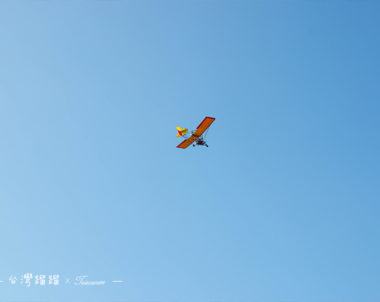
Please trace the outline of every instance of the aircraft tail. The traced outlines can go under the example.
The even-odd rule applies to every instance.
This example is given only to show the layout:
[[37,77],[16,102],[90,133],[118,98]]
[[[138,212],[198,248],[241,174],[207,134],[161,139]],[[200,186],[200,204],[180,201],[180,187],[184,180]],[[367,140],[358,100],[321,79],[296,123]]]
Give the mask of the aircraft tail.
[[176,127],[178,132],[176,136],[179,137],[181,137],[185,135],[188,131],[188,129],[186,128]]

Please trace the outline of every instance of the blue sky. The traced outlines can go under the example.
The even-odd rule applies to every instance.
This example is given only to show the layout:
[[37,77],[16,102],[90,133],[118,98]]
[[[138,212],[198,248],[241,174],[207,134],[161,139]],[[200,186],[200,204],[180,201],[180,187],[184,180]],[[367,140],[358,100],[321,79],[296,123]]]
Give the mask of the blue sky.
[[[2,301],[60,301],[225,302],[286,301],[371,302],[380,300],[379,183],[380,43],[380,5],[375,1],[117,1],[83,1],[1,1],[0,6],[0,239],[0,297]],[[39,287],[9,284],[8,277],[25,274],[59,274],[61,280],[87,274],[91,280],[107,280],[106,285],[90,287],[69,285]],[[195,128],[206,115],[217,118],[208,134],[209,148],[177,149],[176,126]],[[123,284],[112,284],[109,280],[124,280]]]

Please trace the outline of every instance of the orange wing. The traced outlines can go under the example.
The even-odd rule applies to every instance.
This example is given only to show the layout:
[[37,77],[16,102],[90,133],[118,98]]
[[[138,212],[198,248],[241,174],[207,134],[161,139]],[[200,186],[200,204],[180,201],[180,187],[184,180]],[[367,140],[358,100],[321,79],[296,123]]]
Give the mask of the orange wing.
[[216,119],[212,117],[205,117],[205,118],[200,124],[197,128],[193,135],[199,137],[207,130],[214,121]]
[[181,142],[177,147],[178,148],[186,149],[189,146],[195,141],[196,141],[198,137],[197,137],[193,135],[191,137]]

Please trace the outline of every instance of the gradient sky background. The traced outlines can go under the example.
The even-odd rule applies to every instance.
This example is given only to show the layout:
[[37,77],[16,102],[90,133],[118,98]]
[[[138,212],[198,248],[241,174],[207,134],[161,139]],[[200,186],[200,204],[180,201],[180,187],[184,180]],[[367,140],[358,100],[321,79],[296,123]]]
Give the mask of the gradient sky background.
[[[275,1],[88,1],[4,1],[0,2],[0,266],[0,301],[193,302],[365,302],[380,301],[379,143],[380,85],[380,5],[378,1],[279,0]],[[124,280],[123,284],[88,287],[65,285],[27,288],[23,285],[10,286],[8,278],[29,272],[35,274],[59,274],[61,280],[87,274],[90,280]],[[209,148],[177,149],[176,126],[195,128],[206,115],[217,117],[208,134]]]

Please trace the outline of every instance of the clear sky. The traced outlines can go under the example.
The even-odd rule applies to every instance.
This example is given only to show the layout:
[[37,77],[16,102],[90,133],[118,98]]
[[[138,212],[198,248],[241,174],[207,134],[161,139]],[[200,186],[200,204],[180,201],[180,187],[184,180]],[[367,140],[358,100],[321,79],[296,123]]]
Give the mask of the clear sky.
[[[378,1],[354,0],[177,1],[69,0],[65,1],[5,0],[0,2],[0,279],[0,301],[143,302],[380,302],[380,184],[379,136],[380,92],[380,5]],[[206,115],[217,118],[208,134],[208,148],[177,149],[176,126],[195,128]],[[11,276],[19,277],[26,273],[60,276],[60,286],[13,285],[8,281]],[[85,274],[89,280],[107,280],[105,286],[75,286],[64,281]]]

